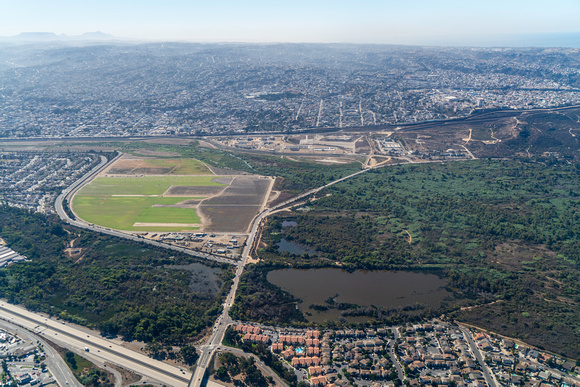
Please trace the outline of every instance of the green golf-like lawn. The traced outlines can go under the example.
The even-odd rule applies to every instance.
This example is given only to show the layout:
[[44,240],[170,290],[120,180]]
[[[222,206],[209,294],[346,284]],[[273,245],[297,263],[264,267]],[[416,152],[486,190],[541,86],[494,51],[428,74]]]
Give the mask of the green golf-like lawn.
[[[73,211],[81,218],[87,222],[115,229],[131,231],[168,231],[195,230],[199,227],[171,227],[169,223],[190,224],[201,224],[200,219],[194,208],[168,207],[184,201],[199,198],[191,197],[161,197],[170,186],[224,186],[211,180],[216,176],[143,176],[141,177],[100,177],[95,179],[76,194],[73,200]],[[168,224],[168,227],[159,226],[143,227],[135,227],[134,223],[147,223]]]

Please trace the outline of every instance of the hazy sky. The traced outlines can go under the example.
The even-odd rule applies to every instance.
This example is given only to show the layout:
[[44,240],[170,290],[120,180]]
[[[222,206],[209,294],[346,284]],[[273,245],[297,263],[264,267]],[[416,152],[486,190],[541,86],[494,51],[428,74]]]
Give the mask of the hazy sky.
[[22,32],[54,32],[58,34],[78,35],[84,32],[101,31],[122,37],[161,40],[275,42],[333,42],[427,44],[444,40],[478,42],[513,34],[580,32],[580,0],[489,0],[485,1],[475,0],[299,0],[288,1],[268,0],[215,0],[165,0],[0,0],[0,36],[16,35]]

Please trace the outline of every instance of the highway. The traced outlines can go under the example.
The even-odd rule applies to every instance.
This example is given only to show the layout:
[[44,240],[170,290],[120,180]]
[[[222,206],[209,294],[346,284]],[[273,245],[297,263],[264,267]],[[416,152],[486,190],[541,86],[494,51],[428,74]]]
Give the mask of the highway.
[[[70,203],[74,195],[83,185],[87,183],[121,156],[120,155],[109,161],[102,155],[100,164],[61,193],[56,200],[55,206],[57,213],[62,220],[74,226],[123,238],[189,254],[200,258],[209,259],[219,262],[231,264],[236,266],[236,272],[231,289],[223,305],[223,309],[215,324],[211,335],[206,344],[198,348],[199,356],[195,370],[189,381],[188,387],[200,387],[210,361],[216,349],[220,346],[227,328],[232,322],[229,311],[234,301],[241,276],[255,241],[256,236],[263,220],[272,213],[321,191],[326,188],[374,169],[403,163],[380,165],[364,169],[305,192],[270,208],[266,209],[254,218],[240,260],[235,261],[198,252],[187,249],[142,238],[138,236],[72,219],[67,214],[64,210],[63,203],[65,199]],[[147,375],[147,373],[140,371],[146,362],[140,365],[136,364],[136,368],[128,367],[126,363],[117,363],[142,374]],[[106,346],[97,346],[106,350]],[[174,386],[182,385],[178,383]]]
[[16,331],[17,336],[26,341],[37,342],[41,344],[46,355],[46,360],[43,362],[46,363],[48,369],[58,384],[63,385],[67,383],[71,386],[76,387],[81,387],[65,362],[55,350],[41,337],[26,330],[22,329],[18,326],[0,318],[0,328],[9,331]]
[[85,347],[89,348],[91,357],[96,357],[102,361],[118,365],[142,375],[154,382],[177,387],[187,386],[192,374],[174,366],[152,359],[139,352],[131,350],[120,345],[118,341],[105,339],[98,334],[87,329],[78,328],[28,311],[21,307],[3,302],[0,305],[0,318],[25,329],[65,347],[79,352],[83,351]]

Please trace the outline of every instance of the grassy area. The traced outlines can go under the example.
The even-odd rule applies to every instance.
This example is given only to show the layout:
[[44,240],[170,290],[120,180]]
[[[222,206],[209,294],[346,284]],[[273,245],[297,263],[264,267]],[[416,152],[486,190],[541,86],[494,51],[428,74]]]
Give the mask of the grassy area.
[[223,184],[212,181],[216,176],[143,176],[141,177],[101,177],[97,178],[79,192],[76,196],[100,196],[123,195],[161,195],[171,186],[222,186]]
[[[337,164],[327,165],[308,161],[306,158],[298,161],[281,156],[255,154],[230,150],[210,149],[191,144],[180,145],[174,144],[158,144],[140,141],[132,141],[130,142],[106,142],[78,143],[77,146],[88,145],[95,147],[101,146],[109,149],[114,148],[126,153],[141,155],[143,151],[168,152],[180,155],[185,158],[193,158],[201,161],[209,166],[236,170],[268,176],[277,176],[281,178],[275,189],[285,191],[292,194],[296,194],[308,189],[317,187],[334,180],[361,170],[361,165],[358,161],[347,164]],[[63,143],[51,147],[60,150],[68,145]]]
[[[152,207],[156,205],[172,205],[192,198],[142,197],[122,197],[100,196],[77,196],[74,201],[74,208],[77,215],[83,219],[96,224],[116,229],[134,231],[147,231],[152,229],[147,227],[133,227],[134,223],[176,223],[199,224],[200,220],[194,208]],[[170,227],[155,227],[163,231],[176,231],[184,229],[197,229],[197,227],[181,227],[177,229]]]
[[206,167],[204,163],[198,160],[190,158],[146,158],[142,159],[122,159],[116,162],[109,172],[112,174],[140,174],[142,173],[150,175],[212,175],[213,173]]
[[195,197],[160,197],[171,186],[220,186],[225,184],[213,182],[213,176],[146,176],[128,178],[118,177],[99,177],[81,190],[75,197],[73,201],[73,209],[78,216],[88,222],[111,228],[130,231],[168,231],[195,230],[199,227],[135,227],[134,223],[168,223],[199,224],[201,221],[194,208],[162,207],[154,207],[157,205],[170,206]]
[[143,161],[147,167],[154,168],[171,168],[170,175],[212,175],[211,171],[200,161],[195,159],[172,159],[157,158],[153,159],[143,159]]

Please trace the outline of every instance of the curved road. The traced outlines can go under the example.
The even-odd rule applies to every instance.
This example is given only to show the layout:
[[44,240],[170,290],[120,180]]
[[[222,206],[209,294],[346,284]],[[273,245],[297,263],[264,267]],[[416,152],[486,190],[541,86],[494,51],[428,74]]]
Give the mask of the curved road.
[[65,222],[73,226],[102,233],[139,242],[146,243],[154,246],[181,252],[200,258],[213,260],[222,263],[232,264],[234,265],[238,263],[233,260],[199,252],[177,246],[167,244],[147,239],[128,233],[88,223],[79,219],[71,219],[64,209],[64,199],[68,202],[70,207],[74,194],[81,188],[88,183],[102,171],[122,156],[122,152],[110,161],[105,157],[101,155],[101,162],[90,171],[63,191],[57,198],[55,202],[55,209],[59,217]]
[[0,314],[3,319],[62,345],[65,347],[83,351],[85,347],[89,348],[91,356],[97,357],[102,361],[109,362],[134,371],[155,381],[174,386],[186,386],[191,376],[186,372],[177,367],[152,359],[138,352],[125,348],[113,341],[105,339],[93,332],[76,328],[69,324],[60,323],[49,318],[44,318],[21,307],[3,302],[0,306]]
[[47,367],[58,384],[62,385],[70,381],[69,385],[76,387],[83,387],[78,382],[63,359],[61,357],[50,345],[39,336],[27,330],[18,329],[21,327],[1,318],[0,323],[0,328],[7,330],[17,331],[19,337],[28,340],[41,343],[44,351],[47,356],[46,361]]
[[55,204],[56,211],[62,220],[74,226],[153,245],[159,247],[182,252],[202,258],[215,260],[219,262],[232,264],[236,266],[236,272],[231,289],[223,305],[223,309],[214,326],[213,331],[207,343],[199,348],[200,354],[194,373],[189,381],[189,386],[197,387],[202,384],[206,370],[215,351],[222,342],[225,331],[232,321],[228,313],[235,299],[239,282],[262,221],[272,213],[293,203],[317,193],[326,188],[371,170],[392,165],[405,164],[401,163],[386,164],[364,169],[333,181],[322,186],[312,189],[270,208],[266,209],[254,218],[240,260],[236,261],[197,252],[183,248],[146,239],[130,234],[90,224],[77,220],[70,219],[64,210],[63,203],[65,199],[70,203],[71,199],[78,190],[113,162],[122,156],[120,155],[109,161],[101,155],[101,163],[88,173],[61,193],[58,197]]

